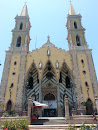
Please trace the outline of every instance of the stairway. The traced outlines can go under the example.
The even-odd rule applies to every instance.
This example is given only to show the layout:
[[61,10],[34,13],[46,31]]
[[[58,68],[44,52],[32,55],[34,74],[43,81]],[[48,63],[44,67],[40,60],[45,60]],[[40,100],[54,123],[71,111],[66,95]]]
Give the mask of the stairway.
[[65,130],[65,125],[66,121],[65,123],[65,118],[61,117],[51,117],[47,118],[43,117],[40,117],[39,119],[32,122],[30,126],[29,125],[30,130],[41,130],[39,129],[44,130],[53,130],[51,129],[55,130],[53,129],[58,130]]
[[29,126],[30,130],[65,130],[66,127],[67,129],[68,125],[31,125]]
[[44,119],[46,118],[41,118],[37,120],[33,120],[31,124],[32,125],[55,125],[53,124],[58,125],[65,124],[66,123],[65,119],[61,118],[62,119],[58,118],[50,118]]

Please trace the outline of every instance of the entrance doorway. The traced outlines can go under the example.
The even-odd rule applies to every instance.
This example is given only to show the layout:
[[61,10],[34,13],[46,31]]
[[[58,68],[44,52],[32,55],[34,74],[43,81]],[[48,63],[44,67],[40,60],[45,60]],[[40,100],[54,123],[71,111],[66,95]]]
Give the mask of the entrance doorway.
[[47,117],[56,117],[57,116],[56,111],[56,109],[44,109],[44,115],[42,116]]
[[92,99],[88,99],[86,103],[86,114],[88,115],[92,115],[93,111],[93,104],[91,100]]
[[7,111],[11,110],[12,106],[12,103],[10,99],[7,104],[7,110],[6,108]]

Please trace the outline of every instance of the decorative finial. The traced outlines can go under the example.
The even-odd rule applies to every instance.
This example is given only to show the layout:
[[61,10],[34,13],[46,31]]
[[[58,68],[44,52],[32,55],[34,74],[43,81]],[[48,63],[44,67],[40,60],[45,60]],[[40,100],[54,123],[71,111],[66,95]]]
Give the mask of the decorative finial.
[[72,1],[71,0],[69,1],[70,3],[70,5]]
[[50,37],[49,34],[47,38],[49,39],[47,39],[47,43],[50,43]]

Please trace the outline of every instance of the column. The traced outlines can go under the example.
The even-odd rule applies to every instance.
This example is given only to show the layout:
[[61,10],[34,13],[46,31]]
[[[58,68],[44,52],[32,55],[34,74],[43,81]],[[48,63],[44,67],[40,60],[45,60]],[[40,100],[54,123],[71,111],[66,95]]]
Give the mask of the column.
[[65,119],[70,119],[69,110],[69,106],[68,97],[66,96],[64,97],[65,107]]
[[28,100],[28,116],[30,117],[31,116],[31,112],[32,100],[30,97]]
[[62,109],[60,105],[60,95],[59,84],[57,86],[57,104],[58,110],[57,108],[58,116],[58,117],[62,116]]
[[42,97],[41,86],[41,82],[39,85],[39,102],[42,102]]

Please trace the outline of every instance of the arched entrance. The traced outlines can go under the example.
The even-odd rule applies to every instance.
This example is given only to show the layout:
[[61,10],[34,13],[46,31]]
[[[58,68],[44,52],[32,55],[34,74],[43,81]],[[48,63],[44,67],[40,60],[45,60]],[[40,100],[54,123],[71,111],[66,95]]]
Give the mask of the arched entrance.
[[55,103],[55,96],[51,93],[49,93],[45,95],[44,99],[45,103],[46,101],[48,105],[48,109],[44,109],[44,116],[49,117],[55,117],[56,115],[56,109],[51,107],[54,107],[52,105],[56,104]]
[[92,99],[87,98],[89,99],[86,101],[86,114],[88,115],[92,115],[93,111],[93,104],[91,100]]
[[49,93],[45,95],[44,100],[47,101],[55,100],[55,96],[53,94]]
[[51,62],[49,61],[48,61],[43,71],[43,75],[41,83],[42,84],[41,88],[42,96],[42,102],[48,105],[48,107],[43,110],[43,116],[48,117],[53,117],[57,116],[57,80],[56,78],[54,69]]
[[8,111],[12,109],[12,101],[10,99],[7,104],[6,112],[7,111]]

